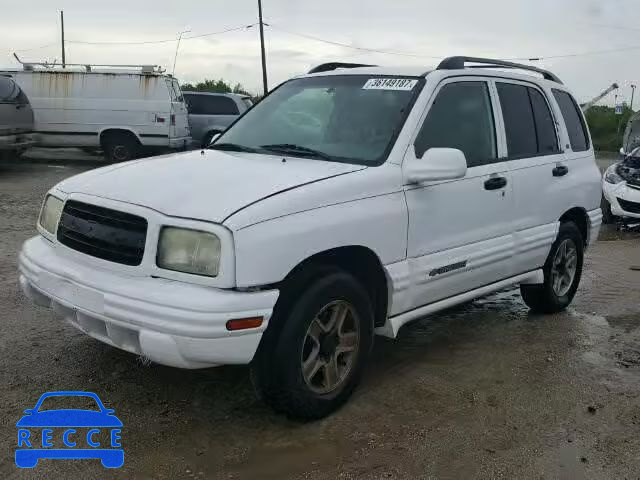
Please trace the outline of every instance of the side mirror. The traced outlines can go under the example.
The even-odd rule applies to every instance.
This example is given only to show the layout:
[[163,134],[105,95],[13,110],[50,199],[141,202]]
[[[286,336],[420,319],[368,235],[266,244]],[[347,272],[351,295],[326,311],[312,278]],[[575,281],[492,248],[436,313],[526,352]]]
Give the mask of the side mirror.
[[211,138],[209,145],[213,144],[220,136],[221,134],[219,133],[215,133]]
[[105,409],[104,412],[106,414],[111,414],[115,413],[115,410],[113,409]]
[[32,409],[26,409],[25,408],[24,413],[29,414],[31,414],[35,411]]
[[406,164],[404,168],[405,177],[409,183],[420,183],[430,181],[450,180],[462,178],[466,175],[467,167],[466,157],[461,150],[450,148],[431,148],[425,152],[421,159],[415,158],[411,158]]

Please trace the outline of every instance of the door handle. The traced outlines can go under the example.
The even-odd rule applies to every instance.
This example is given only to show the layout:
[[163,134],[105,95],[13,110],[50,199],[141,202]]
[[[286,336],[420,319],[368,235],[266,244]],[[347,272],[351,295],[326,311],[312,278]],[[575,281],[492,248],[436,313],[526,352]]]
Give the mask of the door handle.
[[560,177],[566,175],[569,171],[568,167],[563,165],[560,165],[555,167],[552,171],[554,177]]
[[490,178],[484,182],[484,186],[485,190],[497,190],[502,188],[506,186],[507,184],[507,179],[504,177],[493,177],[491,178]]

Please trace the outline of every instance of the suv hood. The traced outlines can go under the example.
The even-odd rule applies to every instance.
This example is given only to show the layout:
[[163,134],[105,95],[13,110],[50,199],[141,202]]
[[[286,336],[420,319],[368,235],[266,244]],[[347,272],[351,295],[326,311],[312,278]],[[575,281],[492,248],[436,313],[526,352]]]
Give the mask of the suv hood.
[[260,200],[299,186],[366,168],[364,166],[293,157],[229,152],[211,150],[166,155],[104,167],[69,178],[57,185],[57,189],[67,194],[80,193],[97,196],[150,208],[170,216],[189,218],[221,223],[227,218],[244,207]]

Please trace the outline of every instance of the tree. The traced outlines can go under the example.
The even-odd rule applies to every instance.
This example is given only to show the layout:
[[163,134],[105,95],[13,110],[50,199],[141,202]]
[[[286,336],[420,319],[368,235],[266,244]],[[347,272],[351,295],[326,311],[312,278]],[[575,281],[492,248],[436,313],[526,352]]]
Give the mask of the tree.
[[223,79],[216,80],[210,79],[205,79],[204,81],[196,83],[195,85],[190,83],[184,84],[180,87],[184,91],[213,92],[216,93],[233,93],[249,95],[252,95],[246,91],[242,85],[238,83],[233,87]]
[[603,106],[593,106],[586,113],[586,117],[592,137],[595,150],[618,151],[622,144],[624,132],[628,120],[633,113],[628,106],[624,107],[622,115],[616,115],[614,108]]

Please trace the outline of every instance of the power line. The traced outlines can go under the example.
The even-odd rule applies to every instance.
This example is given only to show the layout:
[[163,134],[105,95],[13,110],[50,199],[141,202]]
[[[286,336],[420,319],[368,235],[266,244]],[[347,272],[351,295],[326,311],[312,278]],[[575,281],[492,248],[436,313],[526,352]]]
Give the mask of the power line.
[[[91,41],[71,40],[66,40],[66,43],[93,45],[133,45],[156,44],[174,42],[178,41],[175,37],[170,39],[148,41],[138,41],[134,42],[124,41],[99,41],[95,42]],[[211,36],[218,35],[235,31],[244,30],[249,29],[257,24],[250,24],[219,31],[206,33],[187,37],[182,37],[182,41]]]
[[60,45],[56,42],[57,43],[51,43],[46,45],[24,49],[13,50],[13,51],[18,52],[26,52],[31,51],[38,50],[55,46],[56,46]]
[[556,55],[543,56],[537,57],[528,57],[512,58],[507,60],[516,61],[536,61],[554,59],[569,58],[582,57],[584,56],[599,55],[611,53],[615,53],[627,51],[640,50],[640,45],[634,45],[636,46],[620,47],[611,49],[595,51],[591,51],[576,53]]
[[426,58],[441,59],[441,56],[433,56],[411,53],[390,51],[356,46],[330,40],[323,39],[318,37],[291,31],[275,25],[265,23],[265,25],[288,34],[336,46],[373,53],[402,56]]

